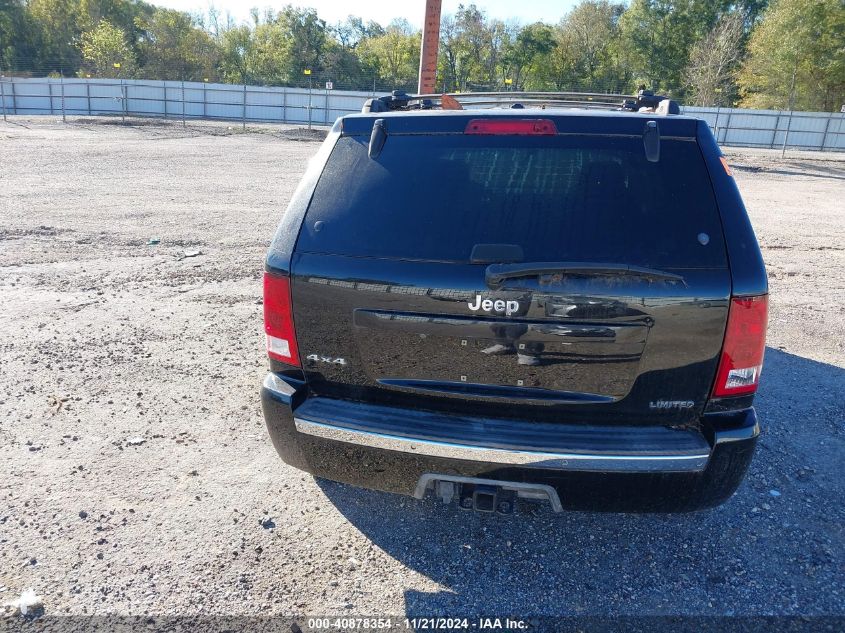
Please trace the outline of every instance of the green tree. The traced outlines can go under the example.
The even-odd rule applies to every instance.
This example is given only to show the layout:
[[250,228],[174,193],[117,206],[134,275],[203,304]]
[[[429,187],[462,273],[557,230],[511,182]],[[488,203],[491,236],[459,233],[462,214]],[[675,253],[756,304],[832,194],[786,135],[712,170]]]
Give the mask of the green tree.
[[246,25],[235,26],[222,32],[220,39],[221,71],[225,81],[233,83],[249,83],[254,80],[256,60],[256,45],[252,30]]
[[106,21],[119,28],[124,32],[129,45],[137,54],[139,51],[137,45],[143,34],[140,24],[149,19],[155,11],[155,7],[143,1],[131,0],[78,0],[79,6],[79,17],[78,28],[82,31],[92,31],[101,21]]
[[349,15],[346,20],[337,24],[329,29],[331,35],[335,38],[340,46],[347,49],[353,49],[363,40],[367,38],[379,36],[384,34],[384,28],[374,21],[370,21],[365,24],[360,17]]
[[335,89],[344,89],[351,90],[372,88],[372,80],[377,74],[375,69],[364,63],[354,49],[342,45],[335,39],[329,38],[324,48],[322,63],[324,79],[333,81]]
[[513,41],[508,43],[503,55],[503,64],[508,75],[512,79],[514,89],[530,88],[541,88],[549,63],[548,56],[554,49],[556,44],[552,28],[546,24],[539,22],[525,26]]
[[234,28],[236,24],[234,19],[230,12],[222,13],[211,3],[206,13],[197,15],[197,21],[201,26],[212,38],[216,43],[220,43],[225,32]]
[[503,69],[503,60],[507,44],[512,40],[512,31],[506,23],[500,20],[492,20],[489,24],[489,40],[490,50],[486,60],[486,67],[485,72],[487,80],[491,85],[497,89],[502,89],[506,86],[505,82],[506,76]]
[[438,61],[439,74],[442,78],[445,92],[464,89],[468,73],[468,65],[466,61],[467,54],[465,50],[459,26],[455,16],[447,15],[441,19]]
[[101,22],[106,21],[124,32],[126,42],[137,58],[139,39],[142,33],[136,23],[136,18],[151,15],[154,10],[154,6],[139,0],[28,0],[24,4],[29,27],[29,39],[33,44],[28,64],[34,73],[41,74],[52,72],[74,74],[79,70],[83,60],[80,46],[82,34],[95,31]]
[[378,75],[377,70],[368,60],[364,60],[357,49],[360,43],[370,38],[384,35],[384,28],[374,21],[364,22],[360,17],[349,15],[346,20],[327,29],[327,37],[322,56],[322,63],[325,79],[333,81],[336,89],[372,89],[373,81]]
[[308,84],[304,79],[304,69],[310,69],[313,73],[322,69],[323,56],[328,40],[328,30],[325,21],[319,18],[314,9],[302,9],[297,7],[287,6],[277,14],[276,22],[281,29],[286,39],[286,53],[283,71],[287,77],[287,81],[293,83]]
[[489,19],[485,13],[474,4],[465,5],[460,4],[456,13],[444,17],[441,22],[441,30],[438,71],[439,79],[438,85],[450,90],[487,90],[500,88],[503,80],[501,63],[505,45],[516,37],[517,29],[510,29],[501,21]]
[[37,28],[26,11],[22,0],[0,0],[0,70],[31,70],[31,60],[35,59],[38,51]]
[[41,75],[56,70],[72,75],[79,67],[83,58],[78,44],[81,33],[82,12],[79,0],[28,0],[27,10],[38,29],[36,39],[39,53],[33,63],[33,70]]
[[493,52],[492,47],[492,33],[489,27],[486,15],[474,3],[467,6],[459,5],[455,18],[465,56],[466,78],[465,76],[463,89],[467,89],[467,83],[474,84],[474,88],[491,88],[495,78],[495,64],[491,69],[490,57]]
[[547,58],[543,75],[543,82],[545,86],[556,91],[574,90],[582,83],[581,52],[577,46],[575,37],[563,19],[553,30],[555,45]]
[[750,37],[747,57],[738,78],[744,107],[761,108],[787,108],[830,111],[845,103],[845,4],[840,0],[773,0]]
[[253,51],[250,68],[253,83],[269,85],[279,85],[298,82],[296,63],[292,51],[292,36],[274,16],[270,21],[258,24],[253,30]]
[[83,70],[88,74],[99,77],[133,77],[137,68],[137,64],[134,52],[126,41],[126,34],[122,29],[113,25],[106,20],[102,20],[95,28],[82,34],[80,41],[80,48],[83,58]]
[[545,86],[559,90],[618,91],[624,71],[620,66],[615,45],[619,38],[619,19],[625,9],[624,5],[602,0],[582,0],[552,29],[556,45],[547,58],[547,67],[543,70]]
[[724,106],[731,105],[735,99],[736,87],[735,76],[742,54],[742,45],[746,15],[736,11],[722,17],[713,29],[693,46],[690,55],[690,61],[685,72],[685,79],[687,86],[688,101],[695,105],[706,106]]
[[420,50],[420,34],[412,28],[406,20],[395,20],[388,25],[383,35],[366,39],[360,43],[357,49],[365,62],[369,63],[376,69],[381,79],[392,89],[416,90]]
[[577,53],[577,64],[581,77],[580,84],[593,90],[601,90],[606,82],[610,80],[613,73],[610,64],[612,43],[618,36],[618,25],[619,19],[624,10],[624,5],[611,3],[607,0],[583,0],[564,18],[561,25],[571,49]]
[[634,0],[620,19],[620,36],[623,43],[631,47],[630,61],[634,66],[635,79],[649,88],[675,95],[683,95],[683,73],[688,64],[691,46],[709,33],[720,17],[731,8],[732,3],[727,0]]
[[187,13],[158,7],[151,16],[136,18],[136,24],[141,33],[140,49],[144,75],[151,78],[169,80],[199,81],[216,76],[216,67],[219,61],[219,52],[215,43],[208,33],[198,27]]

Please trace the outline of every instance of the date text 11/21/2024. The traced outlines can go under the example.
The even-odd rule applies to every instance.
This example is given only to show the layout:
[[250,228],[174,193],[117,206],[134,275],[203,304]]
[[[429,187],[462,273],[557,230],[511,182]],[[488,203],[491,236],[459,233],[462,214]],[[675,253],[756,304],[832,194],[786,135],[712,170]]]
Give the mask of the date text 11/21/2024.
[[[351,617],[327,618],[307,618],[307,631],[336,630],[408,630],[417,631],[421,630],[442,631],[467,630],[494,631],[516,631],[527,630],[530,626],[528,621],[516,618],[484,617],[473,618],[431,617],[419,617],[398,619],[378,617]],[[294,633],[300,633],[294,629]]]

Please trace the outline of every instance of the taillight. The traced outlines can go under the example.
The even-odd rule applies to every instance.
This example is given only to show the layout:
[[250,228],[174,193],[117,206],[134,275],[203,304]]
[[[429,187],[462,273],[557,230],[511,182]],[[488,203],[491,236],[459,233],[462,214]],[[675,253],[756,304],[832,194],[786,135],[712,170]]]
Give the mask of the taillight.
[[291,365],[300,366],[293,320],[289,277],[264,272],[264,315],[267,350],[269,357]]
[[713,392],[713,397],[725,397],[750,394],[756,391],[763,363],[767,317],[768,295],[751,297],[733,298],[731,302],[722,352]]
[[556,135],[557,131],[555,123],[548,119],[507,119],[473,119],[469,121],[465,129],[465,134],[484,135]]

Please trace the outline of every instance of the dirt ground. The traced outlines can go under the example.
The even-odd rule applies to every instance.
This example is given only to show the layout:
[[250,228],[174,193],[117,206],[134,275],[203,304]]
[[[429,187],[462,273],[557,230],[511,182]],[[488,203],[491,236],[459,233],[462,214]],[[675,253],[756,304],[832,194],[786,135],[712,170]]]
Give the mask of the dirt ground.
[[458,615],[503,613],[575,615],[657,614],[808,615],[845,614],[845,476],[845,163],[842,156],[726,150],[764,251],[770,275],[771,309],[766,367],[756,405],[765,429],[752,469],[735,497],[718,509],[686,515],[553,514],[547,507],[510,517],[467,514],[456,508],[314,480],[280,462],[266,434],[257,393],[266,371],[260,299],[262,260],[276,224],[317,143],[280,128],[149,123],[124,127],[93,120],[61,121],[19,117],[0,124],[0,604],[15,599],[29,586],[43,598],[45,614],[212,615]]

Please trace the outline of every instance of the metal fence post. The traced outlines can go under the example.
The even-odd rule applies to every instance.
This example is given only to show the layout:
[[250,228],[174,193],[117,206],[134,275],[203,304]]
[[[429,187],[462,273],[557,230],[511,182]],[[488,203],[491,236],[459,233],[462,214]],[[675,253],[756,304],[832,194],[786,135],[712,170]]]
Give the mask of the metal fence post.
[[[733,109],[729,109],[726,123],[722,126],[724,131],[723,138],[723,142],[727,142],[727,138],[730,131],[731,119],[733,113]],[[718,136],[717,139],[718,142]]]
[[720,111],[721,107],[719,104],[717,107],[716,117],[714,127],[714,135],[718,144],[719,141],[719,127],[718,127]]
[[245,130],[246,118],[246,96],[247,88],[245,82],[243,86],[242,107],[242,129]]
[[770,149],[773,149],[775,144],[777,132],[779,131],[779,124],[781,116],[781,112],[779,110],[778,112],[773,132],[770,144]]
[[207,116],[207,85],[204,80],[203,85],[203,118],[204,120]]
[[311,75],[309,75],[309,80],[308,103],[308,129],[311,130],[312,126],[312,82]]
[[12,101],[13,114],[17,115],[18,114],[17,110],[16,94],[14,78],[10,78],[10,85]]
[[86,78],[85,84],[88,115],[91,116],[92,113],[91,106],[90,87],[90,83]]
[[794,102],[795,92],[795,85],[797,69],[797,61],[792,74],[789,102],[790,111],[787,128],[782,149],[782,153],[781,157],[785,158],[785,152],[791,127],[791,122],[793,114],[795,101]]
[[5,97],[5,87],[4,89],[5,81],[0,77],[0,102],[2,102],[3,119],[5,123],[7,120],[7,115]]
[[184,81],[181,81],[181,88],[182,110],[182,119],[183,127],[186,127],[186,121],[185,116],[186,118],[185,105],[186,107],[185,100],[185,96]]
[[122,115],[122,123],[126,124],[125,123],[126,114],[127,110],[127,91],[125,90],[124,81],[122,78],[121,81],[120,87],[121,93],[121,103],[122,107],[121,111]]
[[328,88],[326,88],[325,100],[324,107],[325,105],[324,114],[324,121],[326,125],[329,123],[329,96],[330,92]]
[[282,87],[282,122],[286,124],[286,115],[287,87]]
[[47,77],[47,81],[48,91],[49,97],[48,97],[50,105],[50,115],[54,114],[53,94],[52,85],[53,85]]
[[63,73],[60,80],[61,92],[61,100],[62,118],[64,123],[66,123],[65,95],[64,88],[63,77]]
[[785,152],[791,127],[791,123],[793,112],[791,109],[790,111],[787,128],[782,148],[782,153],[781,157],[784,158],[785,156]]
[[833,118],[834,114],[829,114],[826,122],[820,149],[822,151],[824,151],[826,146],[828,131],[829,131],[830,123]]

